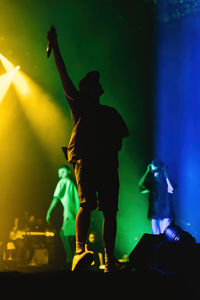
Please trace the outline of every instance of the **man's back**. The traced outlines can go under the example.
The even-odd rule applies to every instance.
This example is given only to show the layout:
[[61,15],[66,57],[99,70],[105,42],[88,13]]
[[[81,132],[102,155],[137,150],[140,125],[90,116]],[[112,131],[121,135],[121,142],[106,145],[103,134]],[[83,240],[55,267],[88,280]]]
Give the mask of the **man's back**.
[[103,105],[98,105],[96,108],[84,111],[80,114],[72,132],[71,138],[69,144],[68,151],[68,155],[69,161],[73,161],[73,159],[90,158],[97,158],[110,156],[117,152],[121,149],[122,138],[129,135],[128,130],[126,125],[122,118],[116,110],[110,107]]
[[65,178],[60,179],[57,185],[53,196],[59,198],[63,206],[63,221],[70,217],[74,219],[75,219],[79,206],[79,202],[77,189],[74,183],[67,177],[63,177]]

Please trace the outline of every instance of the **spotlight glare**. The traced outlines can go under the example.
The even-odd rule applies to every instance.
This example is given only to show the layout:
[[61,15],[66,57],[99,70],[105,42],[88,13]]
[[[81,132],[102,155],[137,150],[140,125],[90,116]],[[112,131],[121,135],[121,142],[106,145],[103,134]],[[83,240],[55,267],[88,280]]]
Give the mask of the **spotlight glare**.
[[[55,145],[62,145],[65,143],[66,135],[64,128],[66,128],[66,116],[62,112],[57,106],[54,99],[47,93],[26,74],[19,70],[19,66],[15,67],[12,63],[1,54],[0,55],[0,59],[4,67],[8,73],[11,78],[9,85],[12,82],[16,91],[20,105],[25,114],[34,133],[39,139],[43,146],[48,149],[48,153],[52,160],[57,163],[58,150]],[[4,96],[7,90],[5,87],[5,81],[1,84],[0,80],[0,98],[2,93],[1,86],[5,89]],[[60,156],[64,156],[60,150]]]
[[8,89],[20,67],[18,65],[17,67],[6,73],[1,76],[0,77],[0,102],[1,102]]
[[[15,86],[18,93],[22,96],[26,96],[30,93],[30,89],[27,81],[23,73],[21,71],[17,73],[13,81],[13,83]],[[16,67],[13,64],[0,53],[0,59],[3,65],[7,72],[12,71]],[[16,68],[19,68],[21,67],[17,66]]]

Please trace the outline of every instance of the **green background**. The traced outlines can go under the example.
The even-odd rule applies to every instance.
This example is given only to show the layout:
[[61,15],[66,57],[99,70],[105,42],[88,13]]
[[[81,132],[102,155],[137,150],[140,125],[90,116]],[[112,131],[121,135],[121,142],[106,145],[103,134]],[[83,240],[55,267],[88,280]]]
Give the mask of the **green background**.
[[[84,0],[48,0],[0,0],[0,52],[15,65],[19,65],[22,71],[28,75],[46,93],[50,96],[62,116],[58,133],[54,132],[52,147],[55,155],[49,155],[50,148],[44,146],[24,112],[13,86],[11,85],[6,95],[0,105],[0,118],[5,112],[8,113],[6,124],[0,121],[0,239],[6,238],[13,223],[13,218],[18,215],[22,215],[24,211],[44,217],[52,196],[57,180],[57,168],[66,163],[60,148],[68,143],[72,127],[70,113],[54,63],[53,57],[46,58],[46,34],[52,24],[56,26],[61,51],[69,73],[75,84],[88,72],[92,70],[99,70],[101,82],[105,92],[101,99],[101,103],[116,108],[125,120],[130,131],[130,137],[125,139],[120,154],[120,194],[118,220],[118,231],[116,243],[116,251],[118,256],[129,253],[143,234],[150,231],[150,223],[147,219],[147,211],[148,203],[147,196],[141,195],[138,188],[138,181],[144,172],[147,164],[152,159],[153,81],[154,42],[153,33],[153,13],[151,4],[147,1]],[[0,75],[6,72],[0,64]],[[96,219],[101,223],[101,215]],[[51,134],[48,139],[53,139]],[[32,113],[37,113],[37,109]],[[48,121],[52,119],[50,115]],[[49,133],[47,129],[47,138]]]

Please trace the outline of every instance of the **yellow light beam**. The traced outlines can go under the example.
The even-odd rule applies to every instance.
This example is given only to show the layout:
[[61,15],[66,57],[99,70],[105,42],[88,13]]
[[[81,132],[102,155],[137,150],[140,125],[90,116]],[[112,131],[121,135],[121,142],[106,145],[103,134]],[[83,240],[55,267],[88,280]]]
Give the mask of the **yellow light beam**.
[[[26,80],[24,77],[22,71],[18,72],[13,80],[13,83],[18,91],[20,91],[20,94],[25,96],[29,94],[30,93],[30,89]],[[0,59],[3,65],[7,72],[9,72],[16,68],[15,67],[8,59],[6,59],[0,52]]]
[[[35,133],[38,137],[42,143],[48,150],[48,152],[51,157],[56,163],[58,159],[58,155],[64,157],[60,149],[60,147],[66,144],[67,133],[71,133],[67,129],[67,118],[58,107],[55,103],[55,99],[54,99],[47,93],[26,74],[20,70],[13,79],[12,83],[13,83],[20,102],[21,106],[27,117]],[[0,59],[3,65],[8,72],[12,70],[16,67],[1,54],[0,53]]]
[[18,66],[16,67],[11,70],[0,76],[0,102],[1,102],[7,91],[9,87],[13,80],[13,79],[16,75],[16,74],[20,67]]

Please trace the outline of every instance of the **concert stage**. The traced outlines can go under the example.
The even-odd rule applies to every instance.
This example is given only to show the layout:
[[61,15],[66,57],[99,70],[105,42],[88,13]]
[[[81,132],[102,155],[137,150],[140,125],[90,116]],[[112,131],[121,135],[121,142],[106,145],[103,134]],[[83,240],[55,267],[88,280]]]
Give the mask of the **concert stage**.
[[126,263],[126,271],[105,274],[103,268],[93,271],[89,270],[84,272],[71,272],[69,266],[68,270],[56,266],[54,261],[50,256],[55,256],[56,252],[51,253],[50,248],[36,249],[32,259],[30,263],[23,264],[12,257],[12,250],[9,250],[1,264],[0,277],[1,286],[11,293],[22,292],[21,287],[26,288],[30,288],[31,294],[41,295],[43,292],[46,298],[47,294],[51,296],[53,292],[68,294],[70,291],[79,295],[94,296],[103,294],[104,296],[113,291],[119,293],[124,297],[133,297],[137,299],[144,299],[151,297],[158,299],[166,298],[169,299],[200,299],[200,293],[199,275],[200,263],[200,244],[196,243],[192,236],[188,233],[182,230],[179,226],[173,225],[166,230],[165,234],[158,235],[144,234],[136,246],[129,255],[129,259]]
[[98,272],[77,272],[53,270],[49,267],[35,267],[19,271],[6,271],[0,272],[0,278],[1,286],[7,291],[16,295],[27,296],[27,292],[28,290],[28,295],[40,297],[46,296],[51,296],[55,293],[67,297],[71,292],[73,296],[80,295],[91,297],[91,298],[95,296],[114,297],[117,293],[119,297],[135,299],[146,299],[152,297],[158,299],[199,299],[200,294],[199,279],[199,273],[194,271],[189,273],[183,271],[179,273],[168,275],[164,275],[158,272],[152,271],[140,271],[132,270],[128,272],[122,272],[106,274],[100,271]]

